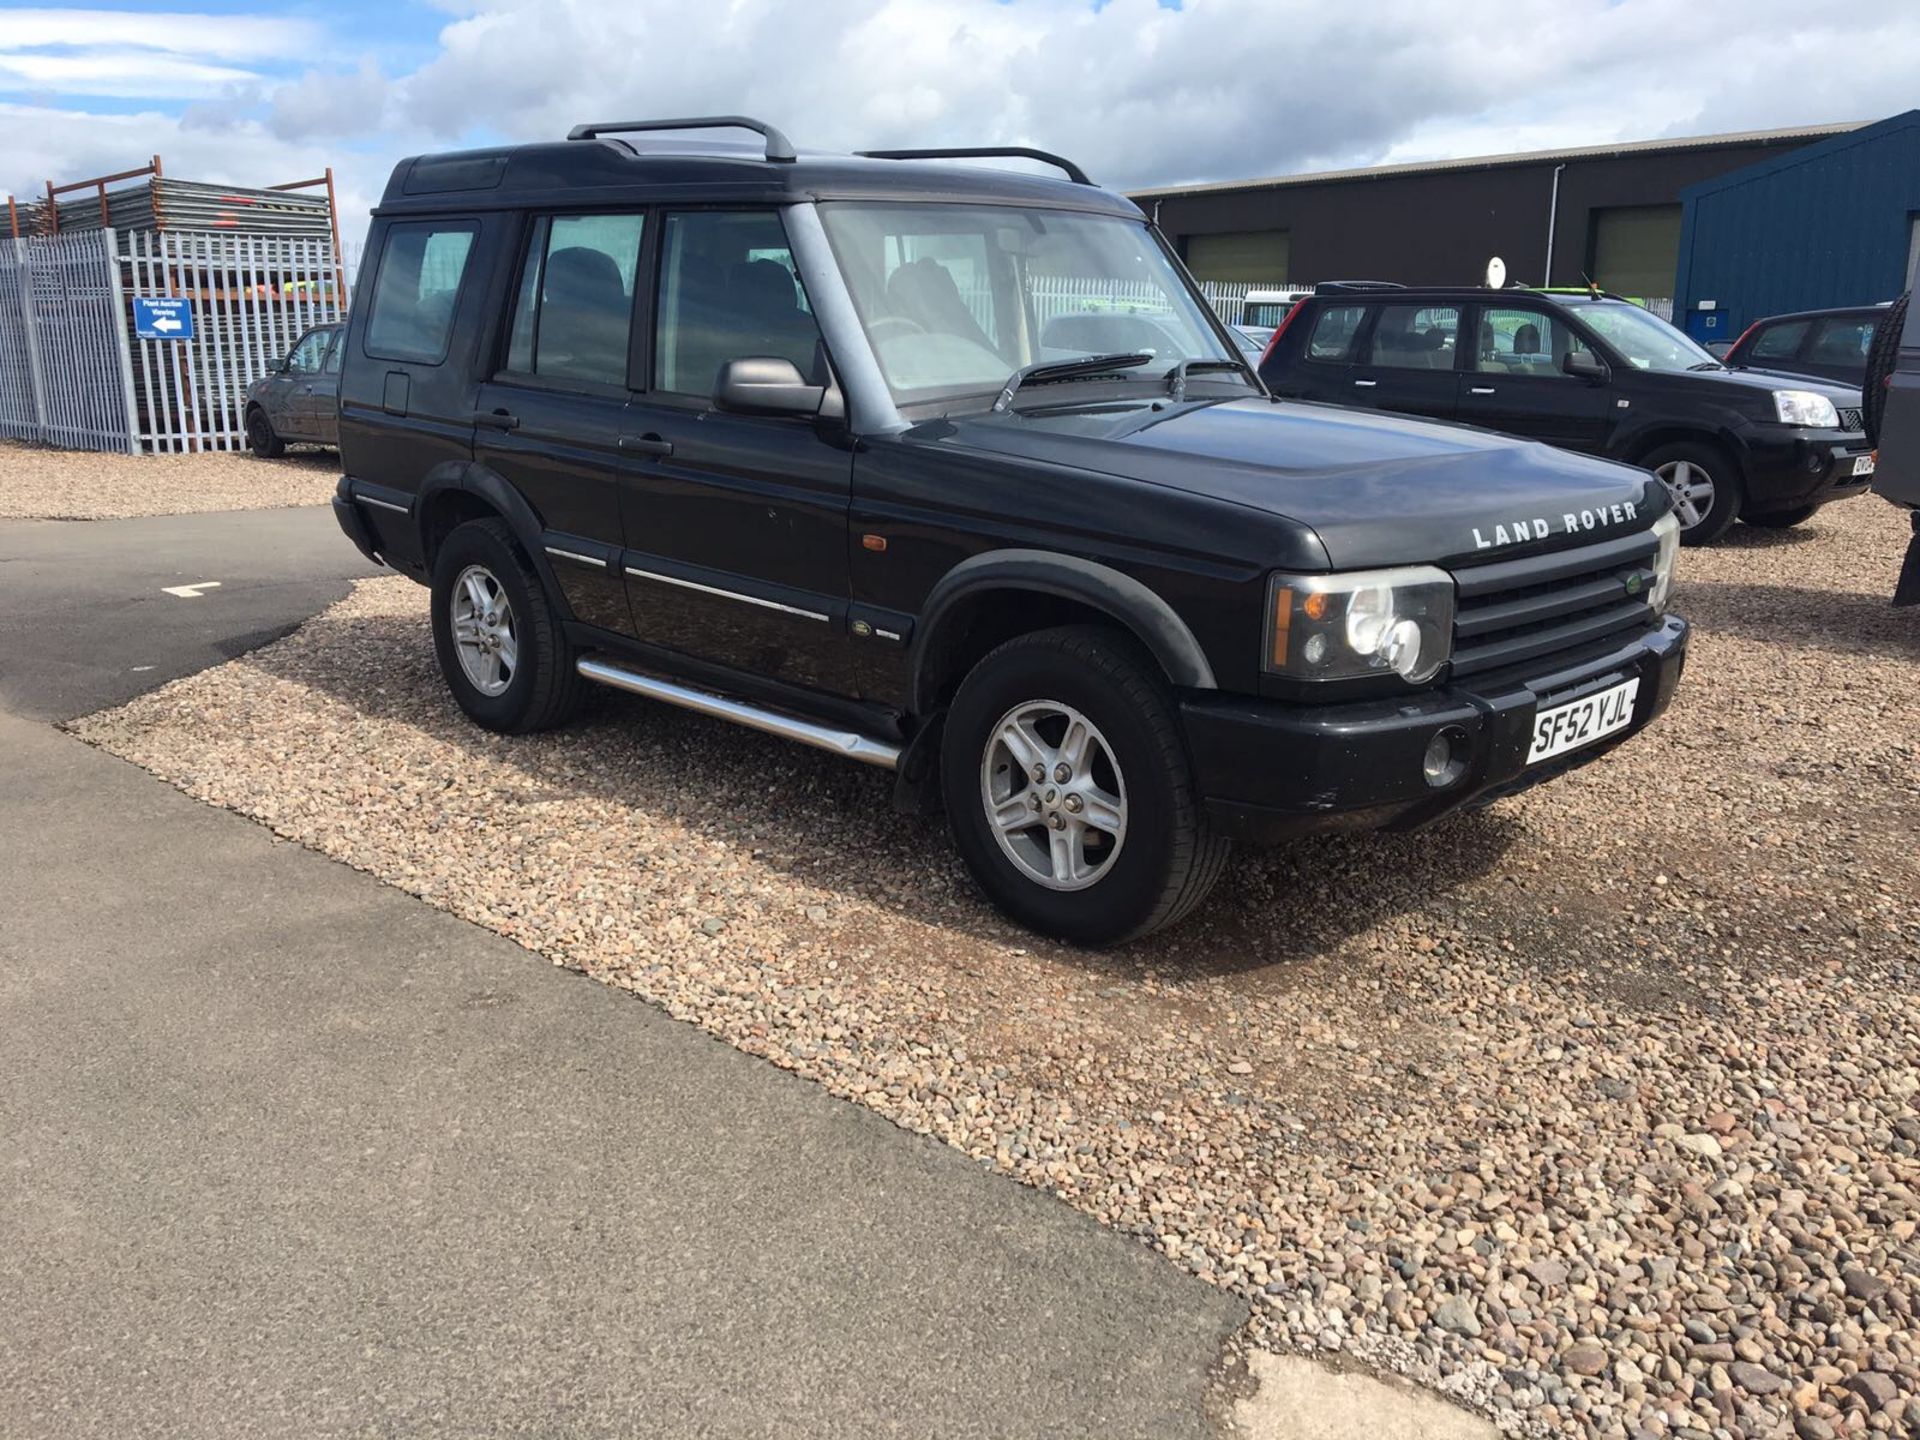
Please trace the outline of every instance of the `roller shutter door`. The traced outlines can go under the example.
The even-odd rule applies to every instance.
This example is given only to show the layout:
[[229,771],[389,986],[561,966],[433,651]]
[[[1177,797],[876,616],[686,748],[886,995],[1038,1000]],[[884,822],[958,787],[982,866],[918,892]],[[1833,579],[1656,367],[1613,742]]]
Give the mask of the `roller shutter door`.
[[1198,234],[1187,237],[1185,255],[1187,266],[1198,280],[1281,283],[1288,279],[1289,233],[1284,230]]
[[1682,207],[1675,205],[1600,209],[1594,213],[1591,276],[1601,288],[1624,295],[1642,298],[1670,298],[1674,295]]

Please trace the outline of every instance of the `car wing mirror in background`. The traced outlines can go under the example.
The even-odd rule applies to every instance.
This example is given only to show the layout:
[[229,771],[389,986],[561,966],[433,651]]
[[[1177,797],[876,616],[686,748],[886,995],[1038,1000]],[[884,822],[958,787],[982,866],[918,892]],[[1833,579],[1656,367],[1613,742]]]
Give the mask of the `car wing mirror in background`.
[[826,393],[826,386],[807,384],[796,366],[788,359],[771,357],[748,357],[727,362],[720,370],[715,392],[715,404],[721,410],[745,414],[813,416],[819,412]]
[[1565,355],[1561,367],[1567,375],[1592,381],[1603,381],[1610,377],[1610,367],[1587,350],[1572,350]]
[[289,357],[274,357],[267,362],[268,373],[281,374],[289,372],[291,368]]

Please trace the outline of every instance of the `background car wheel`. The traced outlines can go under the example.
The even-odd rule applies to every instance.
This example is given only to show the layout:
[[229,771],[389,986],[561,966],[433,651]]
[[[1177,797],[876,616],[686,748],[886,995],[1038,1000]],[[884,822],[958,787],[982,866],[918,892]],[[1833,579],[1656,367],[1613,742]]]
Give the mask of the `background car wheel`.
[[1870,444],[1877,447],[1885,408],[1887,383],[1894,370],[1910,297],[1909,291],[1893,303],[1882,318],[1868,352],[1866,372],[1862,391],[1864,429]]
[[1816,513],[1819,507],[1815,505],[1806,505],[1791,509],[1757,514],[1746,514],[1741,517],[1745,524],[1766,529],[1785,529],[1799,525]]
[[957,846],[978,883],[1003,911],[1033,929],[1079,944],[1104,945],[1134,938],[1182,919],[1208,892],[1221,874],[1230,844],[1209,831],[1201,811],[1170,691],[1153,662],[1129,637],[1096,627],[1066,627],[1015,638],[992,652],[965,678],[945,721],[941,754],[942,790]]
[[246,420],[246,437],[250,451],[257,457],[271,459],[281,457],[285,452],[285,444],[277,434],[264,411],[257,406],[248,412]]
[[1643,457],[1641,464],[1655,473],[1670,492],[1681,526],[1682,544],[1703,546],[1720,538],[1739,516],[1742,500],[1741,481],[1733,460],[1718,448],[1699,443],[1681,443],[1664,446]]
[[584,684],[574,668],[575,655],[540,581],[503,521],[488,518],[459,525],[442,543],[435,558],[431,596],[431,613],[436,653],[446,681],[461,708],[482,727],[504,733],[527,733],[562,724],[577,708]]

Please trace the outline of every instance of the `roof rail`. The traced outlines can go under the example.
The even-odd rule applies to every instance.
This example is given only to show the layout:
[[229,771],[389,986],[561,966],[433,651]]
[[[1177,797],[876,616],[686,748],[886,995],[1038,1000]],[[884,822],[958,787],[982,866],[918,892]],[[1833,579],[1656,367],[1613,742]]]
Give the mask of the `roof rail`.
[[611,134],[722,128],[743,129],[759,133],[765,140],[764,159],[769,162],[792,163],[797,159],[793,145],[783,132],[768,123],[747,116],[727,115],[671,119],[594,123],[575,126],[568,134],[568,140],[588,140]]
[[1349,280],[1345,281],[1320,281],[1314,288],[1314,294],[1325,294],[1400,290],[1408,287],[1400,283],[1376,280]]
[[1073,183],[1090,186],[1094,183],[1077,164],[1056,154],[1025,146],[1002,146],[998,147],[953,147],[863,151],[855,153],[864,158],[900,160],[980,158],[1026,158],[1052,165],[1062,170]]

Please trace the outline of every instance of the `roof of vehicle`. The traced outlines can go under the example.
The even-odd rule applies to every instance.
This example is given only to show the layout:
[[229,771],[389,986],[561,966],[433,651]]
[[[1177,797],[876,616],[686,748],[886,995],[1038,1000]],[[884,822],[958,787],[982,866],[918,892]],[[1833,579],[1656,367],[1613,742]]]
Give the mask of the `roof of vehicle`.
[[1889,307],[1892,301],[1884,301],[1866,305],[1832,307],[1768,315],[1755,322],[1755,326],[1768,325],[1783,322],[1809,320],[1834,317],[1874,316]]
[[791,158],[768,158],[774,148],[704,140],[646,138],[644,143],[603,134],[565,140],[409,157],[396,165],[375,215],[611,204],[672,202],[784,204],[826,199],[919,200],[1038,206],[1142,218],[1139,209],[1125,197],[1095,185],[950,160],[798,152]]
[[1398,302],[1436,299],[1477,300],[1528,298],[1562,304],[1616,303],[1634,305],[1630,298],[1604,291],[1595,294],[1587,290],[1564,291],[1518,286],[1494,290],[1481,285],[1401,285],[1390,282],[1348,281],[1323,283],[1314,293],[1316,297],[1346,303],[1358,300],[1374,300]]

